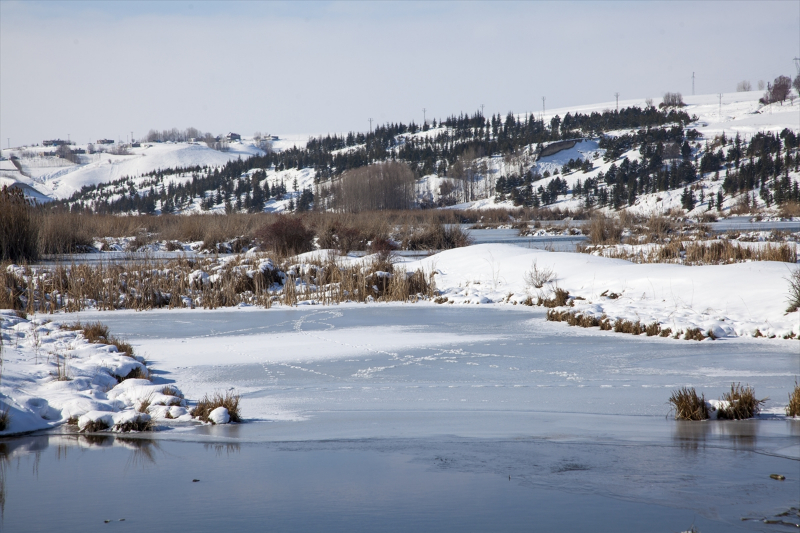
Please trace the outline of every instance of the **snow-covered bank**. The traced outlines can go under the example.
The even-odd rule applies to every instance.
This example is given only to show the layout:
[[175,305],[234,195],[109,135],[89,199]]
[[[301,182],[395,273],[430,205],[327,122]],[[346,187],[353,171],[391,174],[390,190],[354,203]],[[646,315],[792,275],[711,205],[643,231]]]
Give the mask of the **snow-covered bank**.
[[9,311],[3,309],[0,313],[0,335],[2,339],[2,376],[0,380],[0,398],[9,415],[8,425],[0,435],[18,433],[50,428],[69,422],[77,425],[81,429],[91,422],[101,421],[109,429],[125,430],[127,424],[147,423],[154,419],[173,419],[177,422],[189,422],[192,418],[188,413],[185,400],[177,387],[154,383],[145,379],[125,378],[134,375],[141,375],[147,371],[142,358],[129,356],[119,352],[115,346],[88,342],[79,331],[61,328],[59,324],[42,318],[24,319]]
[[[436,283],[442,297],[455,304],[521,303],[531,296],[535,299],[538,293],[548,298],[557,286],[576,298],[572,309],[597,316],[605,315],[613,320],[618,318],[647,324],[657,322],[676,331],[691,328],[714,331],[716,336],[749,336],[760,335],[781,337],[800,334],[800,319],[797,312],[786,313],[788,290],[787,277],[796,266],[777,262],[752,262],[729,265],[697,266],[690,267],[670,264],[634,264],[628,261],[581,254],[544,251],[503,244],[485,244],[447,251],[406,265],[411,270],[418,268],[437,271]],[[540,289],[525,286],[524,275],[533,268],[534,261],[540,269],[551,269],[555,277]]]

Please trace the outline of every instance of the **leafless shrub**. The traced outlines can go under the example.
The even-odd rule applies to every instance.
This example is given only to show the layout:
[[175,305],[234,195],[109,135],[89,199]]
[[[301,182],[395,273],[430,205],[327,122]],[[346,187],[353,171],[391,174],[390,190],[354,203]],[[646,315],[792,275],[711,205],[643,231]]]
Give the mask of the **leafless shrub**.
[[540,289],[555,278],[555,274],[552,268],[546,267],[538,268],[536,259],[534,260],[531,269],[524,274],[524,281],[527,289],[533,288]]
[[752,85],[750,81],[748,80],[743,80],[737,84],[736,89],[737,92],[747,92],[752,90]]
[[718,408],[717,417],[720,419],[725,419],[738,420],[751,418],[759,412],[762,405],[766,402],[766,398],[759,400],[755,397],[754,389],[747,385],[743,386],[739,383],[735,384],[732,383],[730,392],[723,393],[721,400],[727,402],[727,406]]
[[191,411],[192,416],[205,422],[209,422],[208,415],[215,409],[219,407],[227,408],[231,421],[236,422],[241,422],[239,403],[240,399],[240,394],[231,391],[227,391],[223,394],[218,392],[211,395],[206,394],[196,405]]
[[788,277],[786,278],[789,284],[788,300],[789,306],[786,312],[792,312],[797,311],[800,306],[800,268],[794,268]]
[[286,215],[280,217],[274,222],[264,226],[256,232],[256,236],[262,243],[264,247],[282,255],[290,255],[302,253],[311,250],[314,234],[312,230],[308,229],[300,218]]
[[698,397],[694,388],[681,387],[683,388],[673,391],[669,401],[675,413],[675,420],[690,420],[697,421],[709,419],[708,409],[703,395]]

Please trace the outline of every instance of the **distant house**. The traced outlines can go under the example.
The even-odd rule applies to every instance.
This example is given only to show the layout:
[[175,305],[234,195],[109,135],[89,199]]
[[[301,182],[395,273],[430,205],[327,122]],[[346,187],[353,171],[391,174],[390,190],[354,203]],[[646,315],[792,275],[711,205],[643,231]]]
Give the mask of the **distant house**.
[[241,135],[240,135],[236,133],[229,132],[226,137],[228,141],[241,140]]
[[96,144],[114,144],[115,141],[110,139],[100,139],[96,141]]
[[43,146],[58,146],[65,145],[69,144],[68,141],[64,141],[59,139],[56,139],[52,140],[44,140],[42,143]]

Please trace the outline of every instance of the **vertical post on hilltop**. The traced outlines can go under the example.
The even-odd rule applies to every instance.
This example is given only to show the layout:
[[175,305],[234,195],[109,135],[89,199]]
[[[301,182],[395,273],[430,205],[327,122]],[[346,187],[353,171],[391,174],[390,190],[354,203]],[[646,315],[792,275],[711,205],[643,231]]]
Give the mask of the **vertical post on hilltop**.
[[693,72],[692,75],[692,94],[694,97],[695,93],[695,72]]
[[719,93],[718,98],[719,96],[719,118],[721,122],[721,107],[722,93]]
[[617,114],[619,111],[619,104],[618,102],[620,93],[619,92],[615,92],[616,104],[616,108]]
[[543,105],[543,109],[542,120],[544,123],[545,107],[545,102],[546,98],[544,95],[542,98]]
[[485,117],[484,112],[484,104],[481,104],[481,117]]
[[426,108],[423,108],[423,116],[424,118],[423,123],[423,127],[426,123]]

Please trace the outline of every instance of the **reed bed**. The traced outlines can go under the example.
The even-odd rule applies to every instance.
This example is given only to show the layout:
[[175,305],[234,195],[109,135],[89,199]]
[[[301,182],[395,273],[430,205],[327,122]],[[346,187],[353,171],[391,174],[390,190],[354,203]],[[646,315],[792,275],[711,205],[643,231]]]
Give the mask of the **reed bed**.
[[[393,262],[390,254],[377,254],[372,261],[345,262],[334,256],[321,257],[296,263],[292,258],[265,254],[249,254],[221,259],[217,258],[158,260],[145,257],[128,263],[75,264],[33,268],[27,265],[9,267],[8,263],[0,265],[0,307],[28,312],[53,313],[58,311],[75,312],[90,308],[100,310],[172,308],[218,308],[246,304],[270,307],[275,304],[296,305],[302,301],[327,305],[345,302],[394,301],[414,301],[436,297],[433,272],[408,272]],[[128,351],[123,341],[106,337],[108,343],[115,344],[122,353]],[[94,331],[90,328],[90,336],[106,336],[108,331]]]
[[633,249],[617,246],[580,246],[577,251],[617,259],[622,259],[641,264],[662,263],[670,263],[697,266],[698,265],[715,265],[730,264],[751,261],[774,261],[792,263],[797,262],[798,246],[793,243],[767,243],[761,246],[745,246],[725,240],[707,242],[675,240],[665,244]]

